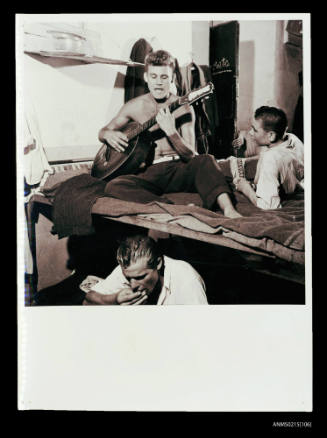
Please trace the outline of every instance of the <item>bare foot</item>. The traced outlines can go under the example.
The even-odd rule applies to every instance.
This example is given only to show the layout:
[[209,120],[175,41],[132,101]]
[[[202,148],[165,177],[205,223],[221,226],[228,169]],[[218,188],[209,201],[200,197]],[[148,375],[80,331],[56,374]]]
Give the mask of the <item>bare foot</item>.
[[243,216],[237,212],[234,207],[231,201],[228,193],[223,192],[217,197],[217,201],[218,205],[223,212],[224,216],[228,217],[229,218],[239,218]]
[[239,213],[233,208],[231,210],[230,208],[226,208],[224,211],[224,216],[228,217],[229,218],[237,218],[244,217]]

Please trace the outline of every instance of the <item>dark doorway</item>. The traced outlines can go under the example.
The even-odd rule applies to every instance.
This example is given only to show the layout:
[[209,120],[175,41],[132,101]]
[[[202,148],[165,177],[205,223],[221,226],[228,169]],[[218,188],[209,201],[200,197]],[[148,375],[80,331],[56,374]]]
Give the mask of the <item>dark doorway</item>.
[[216,158],[226,158],[232,154],[232,142],[234,138],[236,125],[237,104],[238,70],[239,34],[239,23],[235,21],[219,24],[210,29],[210,64],[217,103],[219,121],[219,125],[216,131],[215,146],[213,153]]

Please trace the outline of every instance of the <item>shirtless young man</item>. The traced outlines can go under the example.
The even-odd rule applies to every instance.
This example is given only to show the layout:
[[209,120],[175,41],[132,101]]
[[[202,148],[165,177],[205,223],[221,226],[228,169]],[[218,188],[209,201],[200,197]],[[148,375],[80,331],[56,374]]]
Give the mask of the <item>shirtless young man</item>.
[[171,202],[160,195],[167,193],[185,192],[192,193],[199,193],[202,199],[204,207],[210,209],[220,208],[226,217],[234,218],[242,216],[235,210],[230,198],[231,191],[213,156],[209,155],[198,155],[195,150],[195,134],[194,127],[195,117],[193,108],[187,104],[170,113],[168,106],[179,98],[170,92],[170,86],[173,80],[173,75],[175,60],[167,51],[159,50],[146,56],[144,78],[147,83],[150,92],[129,101],[124,105],[113,120],[99,131],[99,140],[118,151],[123,152],[128,144],[127,137],[119,130],[130,121],[143,123],[156,116],[157,124],[150,129],[153,139],[156,143],[154,159],[151,165],[140,168],[136,175],[119,176],[108,183],[106,187],[106,193],[115,198],[144,203],[155,201],[166,202]]

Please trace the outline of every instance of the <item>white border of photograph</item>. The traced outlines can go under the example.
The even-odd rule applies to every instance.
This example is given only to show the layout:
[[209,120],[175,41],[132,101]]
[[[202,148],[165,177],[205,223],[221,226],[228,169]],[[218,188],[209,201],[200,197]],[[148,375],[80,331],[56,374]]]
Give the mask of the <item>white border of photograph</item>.
[[[288,412],[310,412],[312,408],[312,333],[311,214],[311,137],[310,14],[260,14],[177,14],[69,15],[69,21],[108,21],[233,20],[274,20],[303,19],[303,42],[304,114],[306,191],[305,200],[306,244],[306,305],[246,305],[172,306],[106,307],[100,306],[24,307],[24,254],[20,243],[17,248],[18,276],[18,410],[120,411]],[[22,138],[19,128],[22,115],[21,100],[21,25],[26,20],[40,20],[41,15],[16,15],[17,128],[17,143]],[[24,242],[23,158],[21,149],[17,146],[17,208],[18,242]],[[65,15],[53,16],[46,15],[41,18],[61,21]]]

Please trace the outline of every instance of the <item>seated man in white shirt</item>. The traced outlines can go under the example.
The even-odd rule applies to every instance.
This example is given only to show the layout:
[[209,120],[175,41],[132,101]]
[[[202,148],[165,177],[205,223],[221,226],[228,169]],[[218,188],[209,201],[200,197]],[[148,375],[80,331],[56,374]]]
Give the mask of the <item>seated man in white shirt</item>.
[[233,181],[237,190],[243,193],[256,206],[263,209],[276,209],[281,207],[281,203],[280,190],[282,189],[286,194],[290,194],[294,192],[298,186],[304,188],[304,144],[293,134],[287,133],[287,117],[283,110],[274,107],[262,106],[255,111],[251,129],[249,133],[253,138],[260,149],[255,177],[253,186],[245,177],[240,177],[235,166],[234,179]]
[[126,238],[120,245],[117,251],[117,260],[119,264],[107,278],[95,284],[85,297],[83,304],[114,305],[129,305],[152,304],[160,305],[197,304],[208,304],[205,292],[205,284],[200,276],[191,265],[184,261],[170,258],[162,255],[156,242],[148,236],[140,235]]

